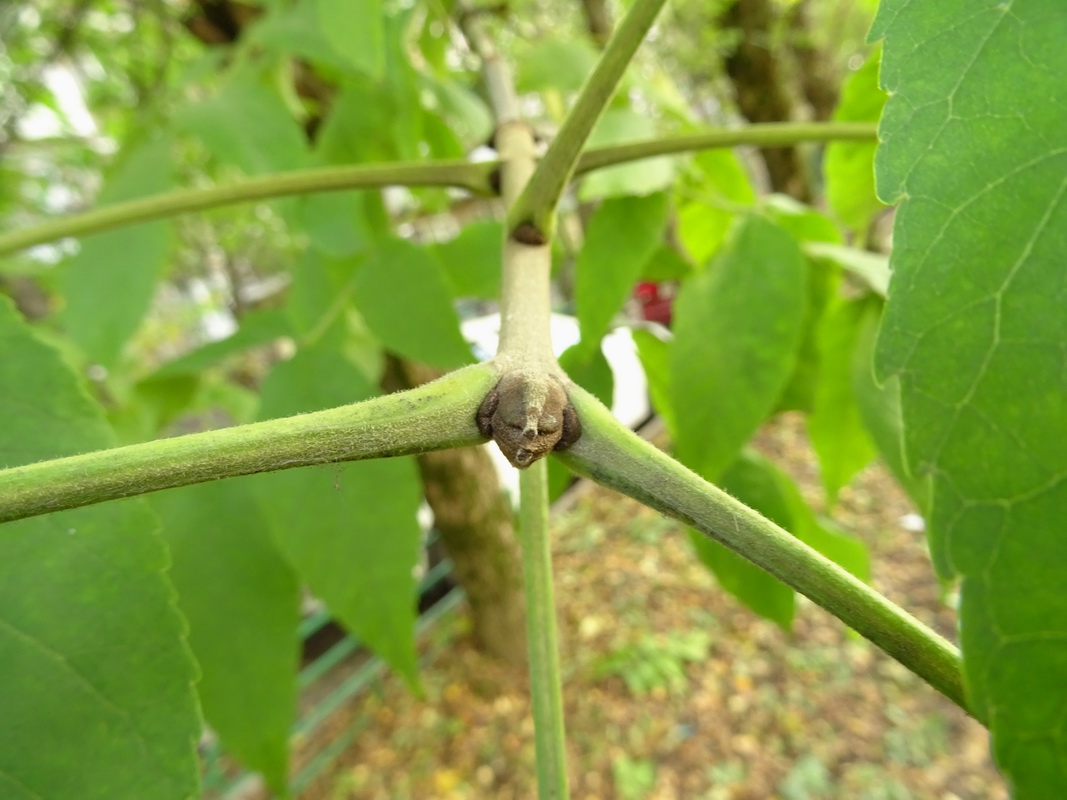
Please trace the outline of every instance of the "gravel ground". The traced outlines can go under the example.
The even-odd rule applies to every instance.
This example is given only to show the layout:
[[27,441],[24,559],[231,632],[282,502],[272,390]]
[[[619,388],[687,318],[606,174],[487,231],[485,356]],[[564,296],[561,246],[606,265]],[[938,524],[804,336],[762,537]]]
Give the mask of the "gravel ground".
[[[995,800],[1009,796],[989,760],[987,732],[938,693],[802,597],[791,632],[754,616],[724,593],[692,555],[684,527],[610,491],[589,485],[579,488],[571,509],[555,518],[555,559],[572,797],[579,799],[813,800],[817,798]],[[535,798],[532,724],[524,672],[490,663],[471,647],[462,613],[439,625],[426,643],[422,698],[410,693],[396,677],[383,677],[353,710],[330,723],[339,729],[361,719],[366,726],[330,772],[302,793],[303,800]],[[943,601],[921,535],[900,522],[913,509],[882,467],[872,466],[843,491],[833,518],[869,545],[875,587],[951,638],[956,615]],[[791,474],[816,509],[823,503],[817,473],[799,418],[787,415],[760,434],[758,448]]]

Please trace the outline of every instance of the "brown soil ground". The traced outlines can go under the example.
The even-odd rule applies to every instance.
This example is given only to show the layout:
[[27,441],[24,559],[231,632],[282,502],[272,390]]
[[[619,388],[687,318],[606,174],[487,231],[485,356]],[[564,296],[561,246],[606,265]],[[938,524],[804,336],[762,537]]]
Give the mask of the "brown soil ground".
[[[682,526],[611,492],[591,485],[580,488],[570,510],[555,517],[555,567],[572,797],[578,800],[705,798],[709,800],[814,800],[822,798],[968,800],[1008,798],[1007,790],[990,763],[987,732],[941,695],[804,598],[789,633],[751,613],[723,592],[693,556]],[[536,797],[533,733],[525,674],[487,661],[471,648],[460,613],[436,627],[426,646],[421,699],[391,675],[380,679],[348,717],[331,723],[341,728],[359,717],[369,723],[331,770],[301,795],[302,800],[376,800],[492,798],[523,800]],[[883,468],[874,465],[844,490],[832,516],[869,545],[875,587],[947,636],[953,637],[956,615],[943,601],[928,559],[922,534],[906,531],[899,520],[914,509]],[[794,476],[814,508],[823,503],[817,472],[799,419],[786,416],[761,434],[758,448]]]

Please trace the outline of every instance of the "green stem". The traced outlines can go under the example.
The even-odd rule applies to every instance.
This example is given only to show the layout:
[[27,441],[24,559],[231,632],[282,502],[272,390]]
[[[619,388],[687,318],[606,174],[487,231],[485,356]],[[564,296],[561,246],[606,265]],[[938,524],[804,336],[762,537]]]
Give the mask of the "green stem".
[[955,647],[900,608],[778,526],[714,486],[618,423],[601,403],[578,387],[572,387],[569,394],[582,422],[583,434],[573,447],[559,456],[570,468],[685,523],[733,550],[833,614],[969,712],[962,676],[960,656]]
[[565,738],[561,682],[558,660],[557,628],[553,585],[548,515],[547,463],[542,459],[520,473],[520,531],[522,542],[531,694],[532,698],[538,778],[538,797],[542,800],[566,800],[569,794],[566,763]]
[[551,234],[554,212],[564,188],[570,180],[580,153],[594,126],[613,95],[620,80],[666,0],[635,0],[607,46],[596,67],[582,88],[581,92],[560,130],[516,203],[510,207],[508,222],[511,231],[530,225],[547,240]]
[[[112,205],[81,214],[64,217],[36,226],[0,234],[0,256],[66,237],[84,236],[138,223],[235,204],[296,194],[397,185],[444,185],[457,186],[481,194],[491,194],[489,176],[499,168],[499,161],[474,163],[452,162],[321,168],[245,180],[224,186],[176,191]],[[596,148],[583,153],[574,174],[586,174],[594,170],[655,156],[745,145],[768,146],[840,140],[876,140],[876,126],[868,123],[769,123],[756,124],[733,130],[713,130]]]
[[456,160],[425,163],[404,163],[373,165],[336,166],[289,172],[245,180],[228,185],[172,192],[109,205],[85,213],[57,219],[34,227],[0,234],[0,256],[32,246],[70,236],[83,236],[137,223],[244,202],[315,192],[376,188],[395,185],[454,186],[485,195],[494,194],[489,178],[497,165],[491,162],[477,163]]
[[409,391],[383,396],[348,406],[281,419],[143,443],[0,470],[0,522],[8,521],[140,494],[235,476],[312,465],[411,454],[484,442],[474,421],[477,408],[500,376],[491,364],[481,364],[458,370],[438,380]]
[[708,130],[592,149],[582,155],[575,170],[576,174],[582,174],[598,169],[650,157],[746,145],[762,147],[789,146],[803,142],[853,141],[877,141],[877,125],[873,123],[853,122],[831,122],[827,123],[765,123],[748,125],[735,129]]

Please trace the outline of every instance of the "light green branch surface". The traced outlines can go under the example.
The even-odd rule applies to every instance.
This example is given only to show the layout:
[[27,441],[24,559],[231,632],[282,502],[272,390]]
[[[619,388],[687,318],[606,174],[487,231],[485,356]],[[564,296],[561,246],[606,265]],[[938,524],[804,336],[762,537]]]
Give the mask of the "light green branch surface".
[[570,387],[570,397],[582,422],[583,435],[571,449],[558,455],[571,469],[690,525],[756,564],[846,623],[968,712],[959,653],[951,644],[865,584],[781,528],[711,484],[618,423],[602,404],[579,387]]
[[523,557],[531,694],[535,727],[535,741],[539,797],[545,800],[563,800],[568,794],[563,706],[559,664],[556,607],[554,596],[548,516],[547,462],[542,459],[520,473],[520,531]]
[[0,522],[8,521],[164,489],[242,475],[304,466],[403,455],[482,443],[475,420],[477,408],[500,377],[491,362],[464,368],[418,388],[324,411],[84,454],[0,471]]

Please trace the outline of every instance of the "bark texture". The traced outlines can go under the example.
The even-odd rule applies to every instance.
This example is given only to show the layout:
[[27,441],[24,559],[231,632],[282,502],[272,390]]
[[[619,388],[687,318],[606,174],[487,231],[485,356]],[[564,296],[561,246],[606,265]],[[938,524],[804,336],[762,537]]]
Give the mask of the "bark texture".
[[830,119],[837,104],[839,93],[839,80],[834,63],[825,51],[817,45],[810,20],[810,0],[801,0],[788,11],[789,42],[797,68],[799,85],[817,120],[826,121]]
[[[736,30],[739,36],[738,46],[724,61],[725,70],[733,85],[738,108],[743,116],[752,123],[791,121],[793,114],[793,105],[782,67],[772,48],[776,16],[774,0],[738,0],[723,13],[720,25],[726,30]],[[761,148],[761,156],[766,164],[773,191],[786,193],[804,202],[811,202],[812,196],[808,178],[797,147]]]

